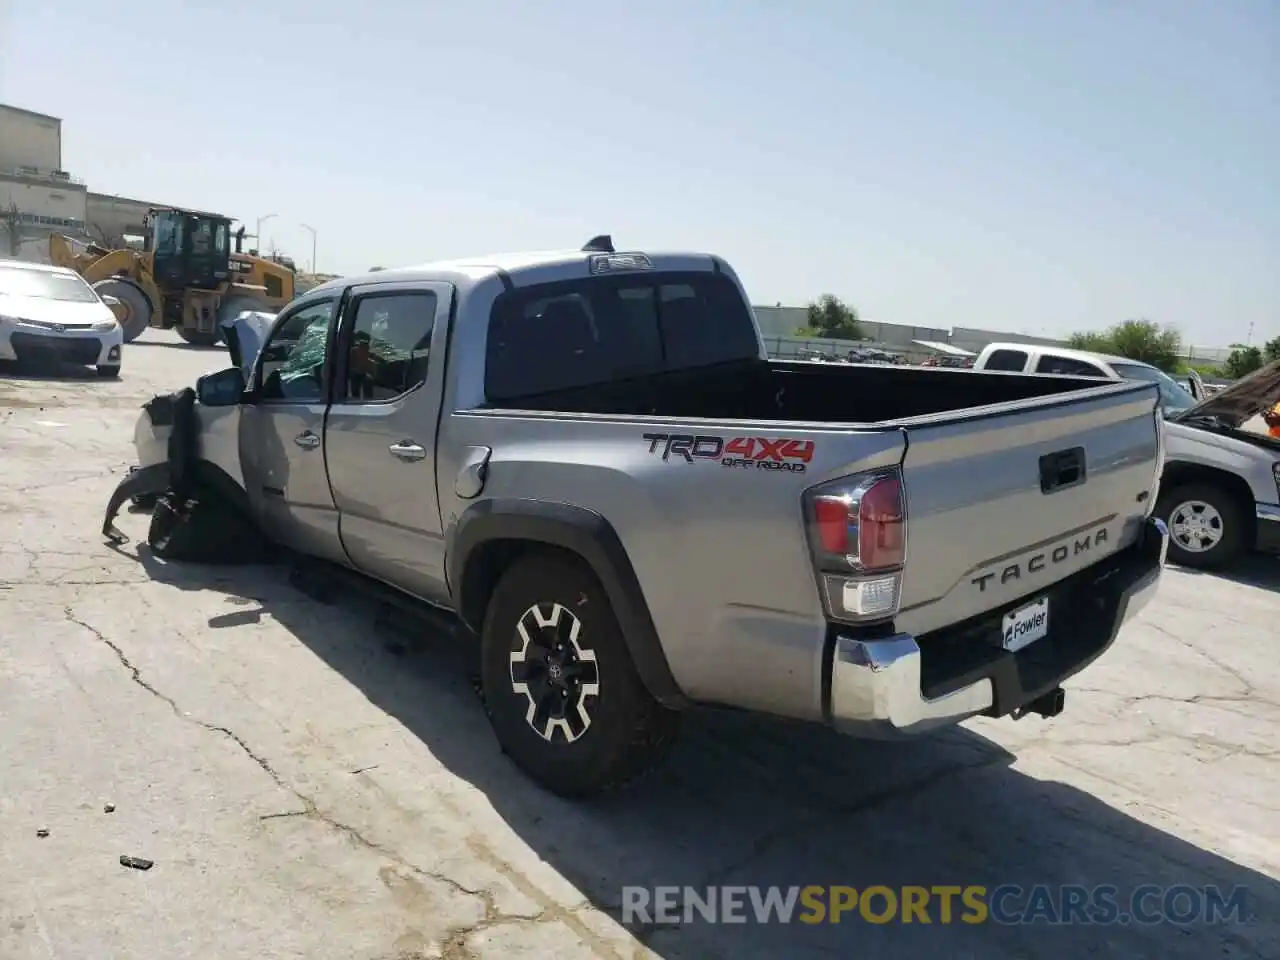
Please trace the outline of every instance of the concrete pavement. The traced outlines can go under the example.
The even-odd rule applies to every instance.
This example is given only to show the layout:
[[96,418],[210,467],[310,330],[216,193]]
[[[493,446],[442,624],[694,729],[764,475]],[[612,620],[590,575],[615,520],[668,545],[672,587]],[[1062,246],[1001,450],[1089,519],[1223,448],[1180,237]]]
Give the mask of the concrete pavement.
[[[170,335],[152,331],[126,349],[122,380],[0,374],[0,728],[0,958],[360,958],[857,956],[861,957],[1280,957],[1280,563],[1258,559],[1229,577],[1170,570],[1157,601],[1106,657],[1070,685],[1066,712],[1056,720],[988,721],[904,745],[850,742],[815,728],[711,710],[690,717],[673,758],[642,784],[601,804],[573,805],[538,792],[497,751],[457,648],[430,635],[403,656],[388,651],[368,603],[352,597],[322,606],[296,592],[279,569],[165,565],[145,551],[146,517],[123,515],[119,525],[136,540],[116,552],[97,535],[107,496],[130,462],[132,427],[143,401],[225,364],[225,352],[189,348]],[[838,925],[619,923],[623,885],[980,885],[1041,884],[1245,886],[1249,921],[1223,925],[869,924],[851,915]],[[155,861],[146,872],[120,866],[121,854]]]

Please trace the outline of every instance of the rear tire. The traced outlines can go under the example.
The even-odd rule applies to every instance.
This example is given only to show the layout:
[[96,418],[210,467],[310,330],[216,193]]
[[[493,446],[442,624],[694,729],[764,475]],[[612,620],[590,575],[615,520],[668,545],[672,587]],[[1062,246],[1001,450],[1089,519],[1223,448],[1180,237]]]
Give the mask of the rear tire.
[[114,365],[98,365],[96,368],[97,375],[101,378],[115,378],[119,376],[121,368],[119,364]]
[[1201,569],[1218,569],[1233,561],[1247,544],[1243,515],[1236,501],[1228,492],[1213,484],[1191,483],[1162,493],[1156,508],[1156,516],[1164,520],[1170,530],[1169,559],[1182,566]]
[[117,317],[122,328],[124,341],[131,342],[147,329],[152,318],[153,310],[147,298],[139,288],[131,282],[117,278],[108,278],[93,285],[93,289],[101,296],[109,295],[119,300],[124,310],[124,317]]
[[547,551],[520,560],[504,574],[490,599],[481,634],[481,682],[486,711],[502,749],[526,775],[554,794],[568,798],[586,798],[606,791],[645,773],[664,757],[678,731],[679,714],[660,705],[643,686],[605,592],[592,572],[582,562]]

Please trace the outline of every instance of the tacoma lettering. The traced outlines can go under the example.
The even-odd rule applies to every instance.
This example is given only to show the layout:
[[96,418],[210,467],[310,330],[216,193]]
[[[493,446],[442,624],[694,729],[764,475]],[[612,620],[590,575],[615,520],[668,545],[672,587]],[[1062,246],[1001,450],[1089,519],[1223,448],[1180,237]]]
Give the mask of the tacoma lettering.
[[1023,563],[1016,563],[1005,566],[998,572],[985,573],[971,579],[971,583],[977,585],[980,592],[986,590],[988,583],[998,577],[1001,585],[1020,579],[1024,568],[1029,573],[1038,573],[1046,569],[1046,563],[1055,564],[1061,563],[1070,557],[1088,552],[1094,546],[1109,542],[1108,529],[1104,527],[1082,538],[1075,538],[1070,547],[1064,543],[1056,546],[1049,552],[1038,553],[1032,556]]

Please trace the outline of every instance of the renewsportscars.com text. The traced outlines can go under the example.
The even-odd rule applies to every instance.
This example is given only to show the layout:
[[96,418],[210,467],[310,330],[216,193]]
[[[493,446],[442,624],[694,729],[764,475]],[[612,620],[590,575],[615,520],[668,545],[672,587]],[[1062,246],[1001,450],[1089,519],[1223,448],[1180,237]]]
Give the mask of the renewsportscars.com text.
[[624,924],[752,923],[813,924],[860,922],[875,924],[1034,924],[1063,925],[1152,924],[1171,923],[1181,925],[1239,923],[1247,921],[1247,888],[1235,886],[1226,892],[1214,887],[1139,885],[1125,896],[1117,886],[1047,885],[1023,886],[1008,884],[990,887],[981,885],[882,886],[728,886],[701,888],[671,886],[623,888],[622,919]]

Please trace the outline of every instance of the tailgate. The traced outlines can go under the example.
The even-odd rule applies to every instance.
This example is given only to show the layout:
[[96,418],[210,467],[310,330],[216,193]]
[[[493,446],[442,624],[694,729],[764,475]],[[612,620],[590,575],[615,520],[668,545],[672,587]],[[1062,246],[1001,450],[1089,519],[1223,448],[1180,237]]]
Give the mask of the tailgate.
[[1029,596],[1133,542],[1152,504],[1163,455],[1156,385],[1126,383],[993,407],[974,409],[943,419],[904,421],[908,441],[903,466],[907,503],[908,538],[899,628],[919,635]]

